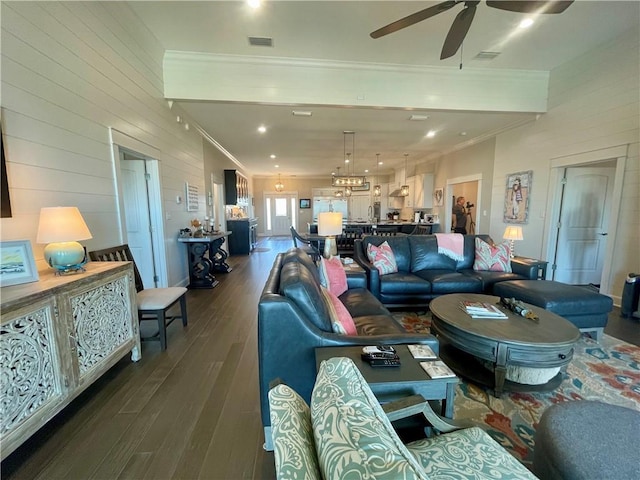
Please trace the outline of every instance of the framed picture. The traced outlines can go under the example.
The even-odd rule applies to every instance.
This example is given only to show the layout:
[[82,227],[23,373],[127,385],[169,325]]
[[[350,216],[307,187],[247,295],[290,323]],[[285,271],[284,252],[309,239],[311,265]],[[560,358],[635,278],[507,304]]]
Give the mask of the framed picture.
[[361,185],[357,186],[353,186],[351,187],[352,191],[369,191],[370,189],[370,182],[366,182]]
[[436,206],[443,206],[443,188],[436,188],[434,189],[433,198],[433,205]]
[[300,209],[308,209],[311,207],[310,200],[311,199],[300,199],[299,204],[300,202]]
[[0,285],[1,287],[37,281],[39,277],[36,268],[30,242],[29,240],[22,240],[18,241],[10,241],[0,242]]
[[528,223],[529,213],[529,203],[532,181],[532,170],[507,175],[506,189],[504,205],[504,222],[510,224],[524,224]]

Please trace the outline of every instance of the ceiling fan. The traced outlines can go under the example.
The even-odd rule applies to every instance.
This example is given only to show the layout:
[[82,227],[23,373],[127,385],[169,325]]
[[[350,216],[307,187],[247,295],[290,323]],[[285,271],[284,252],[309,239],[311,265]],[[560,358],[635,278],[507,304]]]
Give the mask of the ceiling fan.
[[[451,57],[457,52],[465,38],[473,20],[477,5],[481,1],[450,0],[422,10],[389,24],[371,33],[370,36],[375,39],[395,32],[446,11],[460,3],[464,3],[464,9],[456,16],[444,42],[440,60]],[[533,13],[556,14],[562,13],[572,4],[574,0],[560,1],[537,1],[517,0],[513,1],[487,0],[486,4],[490,7],[520,13]]]

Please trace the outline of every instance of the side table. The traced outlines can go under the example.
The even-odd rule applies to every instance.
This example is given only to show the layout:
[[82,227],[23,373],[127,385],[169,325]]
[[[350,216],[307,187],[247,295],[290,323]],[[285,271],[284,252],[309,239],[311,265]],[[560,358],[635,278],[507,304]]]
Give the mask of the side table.
[[214,270],[228,273],[233,269],[226,263],[227,253],[221,247],[230,232],[220,232],[222,233],[205,235],[202,237],[184,237],[178,238],[178,242],[186,244],[187,248],[190,281],[189,288],[214,288],[219,282],[211,272]]
[[512,262],[521,264],[527,266],[533,267],[537,267],[538,271],[537,280],[546,280],[546,273],[548,262],[546,261],[524,257],[516,256],[511,259]]
[[383,403],[415,395],[421,395],[426,401],[438,401],[442,404],[440,414],[450,419],[453,419],[453,410],[455,387],[460,380],[456,377],[431,379],[420,365],[420,361],[413,358],[406,345],[394,345],[401,362],[401,367],[372,367],[366,362],[361,359],[362,346],[332,347],[320,347],[315,349],[316,362],[317,368],[322,361],[334,357],[349,357],[360,371],[379,401]]

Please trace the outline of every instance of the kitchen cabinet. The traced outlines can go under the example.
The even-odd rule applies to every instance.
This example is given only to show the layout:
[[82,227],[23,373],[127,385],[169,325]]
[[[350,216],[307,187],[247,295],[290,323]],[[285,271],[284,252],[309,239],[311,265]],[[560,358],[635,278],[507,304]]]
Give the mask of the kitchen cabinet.
[[414,181],[414,195],[412,207],[417,209],[424,208],[432,208],[433,204],[434,174],[420,174],[415,176]]
[[248,255],[257,247],[257,218],[246,219],[227,219],[227,230],[232,233],[228,238],[227,242],[230,255]]
[[91,262],[86,265],[86,272],[67,276],[57,276],[52,272],[41,272],[39,282],[2,288],[0,343],[0,374],[3,379],[0,388],[3,410],[2,426],[0,432],[3,459],[12,452],[129,352],[134,361],[140,360],[140,343],[133,269],[131,262]]
[[355,221],[370,221],[370,217],[374,214],[373,213],[371,198],[369,195],[354,195],[349,198],[349,219]]
[[224,170],[225,204],[228,205],[235,205],[247,207],[249,206],[249,194],[248,179],[236,170]]

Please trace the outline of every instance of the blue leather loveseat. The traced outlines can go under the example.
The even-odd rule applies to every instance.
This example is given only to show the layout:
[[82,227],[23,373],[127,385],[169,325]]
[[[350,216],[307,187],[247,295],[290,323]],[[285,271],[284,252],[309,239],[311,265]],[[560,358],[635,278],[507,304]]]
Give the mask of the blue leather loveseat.
[[258,335],[259,379],[262,421],[265,429],[265,441],[269,450],[271,437],[268,395],[270,382],[277,378],[296,390],[305,400],[309,402],[316,377],[315,347],[415,343],[428,344],[437,354],[440,348],[434,335],[407,333],[386,308],[367,289],[364,275],[348,277],[348,290],[338,297],[354,319],[358,335],[350,336],[333,333],[328,307],[321,291],[317,268],[308,255],[301,249],[292,249],[277,256],[265,285],[258,306]]
[[[455,260],[438,252],[438,245],[435,235],[406,235],[402,236],[367,236],[355,242],[354,260],[364,268],[367,274],[369,290],[387,307],[424,307],[434,298],[441,295],[453,293],[481,293],[492,294],[493,285],[498,282],[514,280],[536,280],[538,268],[525,265],[512,260],[511,264],[512,272],[478,271],[473,270],[475,255],[475,238],[478,237],[488,242],[492,241],[488,235],[464,235],[464,260]],[[388,242],[394,254],[398,269],[397,273],[381,275],[367,257],[366,251],[369,244],[377,246],[386,241]]]

